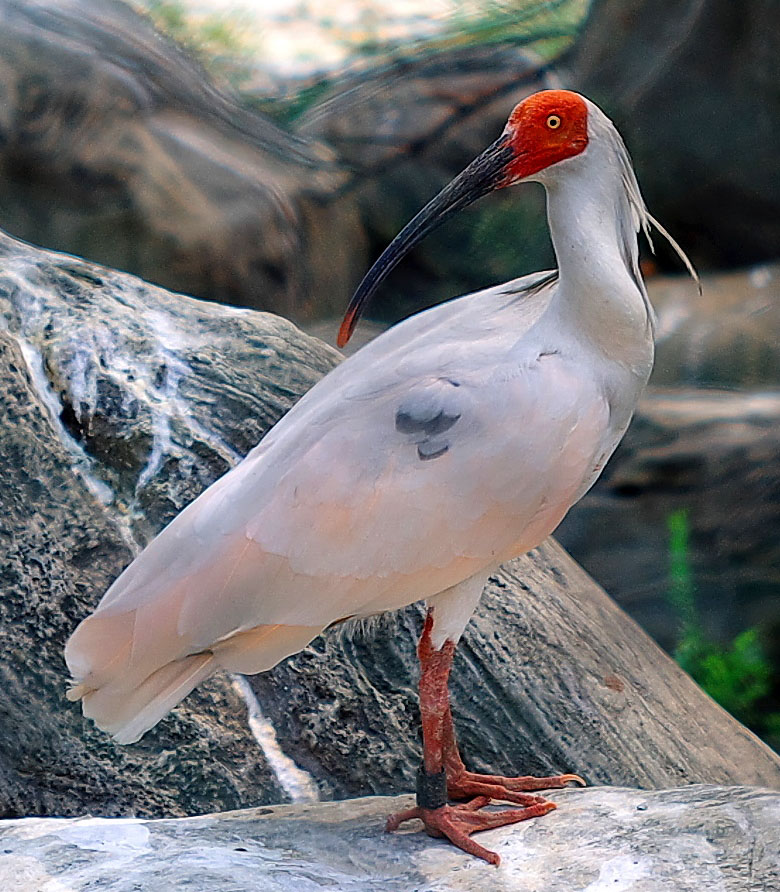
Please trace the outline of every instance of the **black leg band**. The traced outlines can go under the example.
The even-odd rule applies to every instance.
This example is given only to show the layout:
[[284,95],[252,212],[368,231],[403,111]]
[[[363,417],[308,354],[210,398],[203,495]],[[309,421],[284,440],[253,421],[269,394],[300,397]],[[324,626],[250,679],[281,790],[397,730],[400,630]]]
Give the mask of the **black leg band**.
[[447,804],[447,782],[446,773],[443,768],[440,772],[432,773],[426,772],[424,765],[421,765],[417,776],[417,788],[416,799],[418,807],[430,810],[437,809]]

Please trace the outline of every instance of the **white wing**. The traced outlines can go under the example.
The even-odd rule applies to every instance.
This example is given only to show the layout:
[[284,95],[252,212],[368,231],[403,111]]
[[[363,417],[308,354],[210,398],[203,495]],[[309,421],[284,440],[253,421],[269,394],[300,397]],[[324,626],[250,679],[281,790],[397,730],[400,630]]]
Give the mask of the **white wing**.
[[[377,339],[318,383],[244,460],[181,513],[113,584],[93,616],[76,631],[68,652],[69,666],[86,691],[106,685],[118,677],[137,683],[167,664],[206,651],[221,664],[237,671],[260,671],[301,647],[324,627],[342,618],[388,610],[434,594],[537,544],[555,527],[600,459],[609,413],[607,402],[571,359],[535,340],[534,327],[550,299],[546,292],[513,299],[511,283],[416,316]],[[99,620],[115,635],[131,635],[125,658],[97,651],[84,627]]]

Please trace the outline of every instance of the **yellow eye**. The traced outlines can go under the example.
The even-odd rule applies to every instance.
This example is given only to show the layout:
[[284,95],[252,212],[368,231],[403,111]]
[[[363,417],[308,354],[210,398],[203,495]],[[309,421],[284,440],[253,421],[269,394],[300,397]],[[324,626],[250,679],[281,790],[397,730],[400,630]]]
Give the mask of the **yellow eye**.
[[559,116],[553,114],[548,117],[546,122],[547,126],[551,129],[555,129],[559,128],[561,124],[561,120]]

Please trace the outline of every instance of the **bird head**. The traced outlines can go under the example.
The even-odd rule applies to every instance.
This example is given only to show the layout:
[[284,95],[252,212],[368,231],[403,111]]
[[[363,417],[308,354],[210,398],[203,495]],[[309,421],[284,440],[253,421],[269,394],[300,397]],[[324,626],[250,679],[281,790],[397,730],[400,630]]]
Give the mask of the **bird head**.
[[510,147],[512,156],[502,171],[502,178],[496,189],[526,180],[560,162],[580,154],[586,149],[589,141],[588,130],[588,108],[584,99],[576,93],[564,90],[549,90],[534,94],[515,106],[499,141]]
[[337,343],[341,348],[347,343],[368,300],[384,279],[410,249],[448,218],[490,192],[524,181],[531,181],[550,168],[584,152],[589,143],[588,120],[589,105],[583,97],[568,90],[548,90],[531,95],[514,108],[500,137],[476,158],[407,224],[380,256],[361,282],[350,303],[339,331]]

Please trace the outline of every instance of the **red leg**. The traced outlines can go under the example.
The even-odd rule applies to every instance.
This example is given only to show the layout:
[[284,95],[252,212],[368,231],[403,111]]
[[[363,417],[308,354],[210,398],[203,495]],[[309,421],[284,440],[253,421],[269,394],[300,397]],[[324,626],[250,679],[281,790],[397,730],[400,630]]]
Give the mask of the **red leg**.
[[[455,646],[454,642],[447,640],[438,651],[432,644],[433,613],[429,610],[418,647],[418,654],[421,666],[420,697],[423,737],[423,783],[418,788],[418,806],[390,817],[387,822],[387,831],[396,830],[404,821],[417,818],[423,821],[426,830],[431,836],[445,837],[462,849],[493,864],[499,864],[499,857],[470,839],[471,833],[517,822],[545,814],[555,808],[555,804],[523,791],[565,786],[569,780],[580,780],[572,774],[551,778],[506,778],[495,776],[482,776],[467,772],[458,752],[449,702],[448,682]],[[492,798],[502,799],[521,804],[522,808],[493,812],[480,811]],[[469,803],[454,805],[445,804],[447,796],[453,798],[478,797]]]

